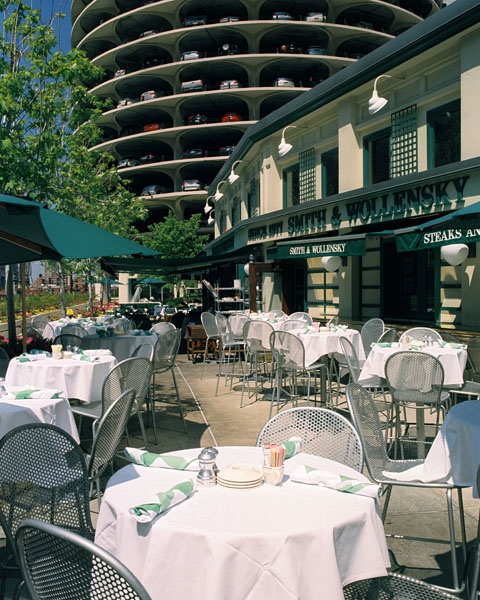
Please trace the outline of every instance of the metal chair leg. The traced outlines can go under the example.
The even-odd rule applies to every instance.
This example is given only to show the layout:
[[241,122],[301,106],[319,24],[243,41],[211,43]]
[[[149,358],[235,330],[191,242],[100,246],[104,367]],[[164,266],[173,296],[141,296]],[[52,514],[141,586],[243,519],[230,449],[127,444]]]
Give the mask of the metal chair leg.
[[183,424],[184,428],[184,432],[187,433],[187,429],[184,414],[182,405],[178,389],[178,387],[175,375],[174,369],[172,368],[171,370],[174,384],[176,392],[177,398],[177,404],[179,409]]

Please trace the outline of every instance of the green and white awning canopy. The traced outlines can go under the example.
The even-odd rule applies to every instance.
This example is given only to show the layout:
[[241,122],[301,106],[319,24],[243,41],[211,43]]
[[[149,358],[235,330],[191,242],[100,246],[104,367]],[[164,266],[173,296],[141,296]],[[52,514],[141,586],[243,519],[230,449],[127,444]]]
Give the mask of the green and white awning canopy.
[[286,259],[311,258],[327,256],[355,256],[364,255],[366,252],[365,234],[362,235],[340,236],[329,238],[319,238],[294,242],[278,242],[277,245],[267,249],[267,260]]
[[398,252],[413,251],[460,243],[467,244],[480,241],[480,201],[438,218],[416,226],[395,230],[396,247]]

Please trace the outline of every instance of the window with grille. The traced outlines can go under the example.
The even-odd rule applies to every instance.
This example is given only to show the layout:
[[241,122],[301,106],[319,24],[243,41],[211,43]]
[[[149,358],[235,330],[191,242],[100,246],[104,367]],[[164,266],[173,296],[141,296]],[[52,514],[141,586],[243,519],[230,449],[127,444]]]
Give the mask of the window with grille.
[[233,200],[231,215],[231,221],[232,227],[236,225],[240,220],[241,214],[241,207],[240,200],[238,196],[236,196]]
[[458,100],[434,109],[427,114],[428,132],[428,167],[431,168],[442,166],[460,160],[460,101]]
[[396,112],[391,115],[390,154],[390,178],[395,178],[404,175],[417,172],[418,168],[417,161],[417,109],[416,104]]
[[339,190],[339,165],[338,148],[333,149],[333,150],[323,153],[321,157],[322,173],[322,197],[337,194]]
[[296,164],[283,170],[283,204],[284,208],[298,205],[300,202],[299,179],[299,164]]
[[258,189],[258,185],[257,181],[253,181],[250,185],[247,196],[247,201],[248,219],[259,215],[259,210]]
[[316,180],[315,157],[315,149],[311,149],[299,154],[299,194],[300,202],[307,202],[315,199],[316,193]]

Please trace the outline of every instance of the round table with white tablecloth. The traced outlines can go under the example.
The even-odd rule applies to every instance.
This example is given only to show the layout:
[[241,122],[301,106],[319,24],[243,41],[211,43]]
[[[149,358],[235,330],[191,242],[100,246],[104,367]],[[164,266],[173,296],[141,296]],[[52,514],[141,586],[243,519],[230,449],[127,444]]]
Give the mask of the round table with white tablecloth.
[[82,340],[82,347],[85,349],[109,349],[119,362],[131,357],[132,354],[137,347],[143,344],[147,343],[154,346],[157,339],[157,334],[148,335],[144,332],[139,330],[132,330],[127,333],[129,334],[121,335],[107,336],[105,337],[94,334],[85,336]]
[[[417,348],[420,351],[433,355],[439,360],[443,367],[444,371],[444,386],[461,386],[463,383],[463,373],[465,368],[467,357],[466,347],[455,344],[453,346],[447,343],[442,346],[435,343],[433,346],[425,346],[419,347],[413,344],[413,348]],[[385,364],[388,358],[393,354],[400,351],[409,349],[407,347],[403,348],[398,341],[390,344],[386,347],[382,345],[373,345],[369,354],[362,368],[359,378],[358,383],[362,384],[368,380],[370,386],[380,385],[385,377]],[[375,380],[371,378],[378,378]]]
[[[79,438],[77,429],[73,415],[68,400],[60,395],[56,398],[33,398],[15,399],[14,393],[19,391],[20,389],[25,390],[25,385],[21,388],[7,388],[8,394],[0,398],[0,438],[13,429],[18,426],[32,423],[43,423],[55,425],[59,427],[68,433],[79,443]],[[45,392],[49,391],[54,392],[57,390],[41,390]]]
[[103,382],[108,373],[117,363],[117,359],[111,355],[99,357],[95,360],[56,359],[48,358],[41,360],[22,362],[16,357],[10,361],[6,376],[6,383],[8,387],[30,384],[37,388],[57,389],[62,396],[81,400],[87,403],[101,400]]
[[[130,465],[116,472],[108,483],[102,502],[96,529],[95,541],[122,561],[140,580],[153,599],[183,600],[193,596],[198,600],[226,599],[231,600],[263,600],[270,597],[279,600],[343,599],[342,587],[352,581],[385,575],[389,562],[385,536],[376,499],[315,486],[292,482],[288,476],[298,465],[305,465],[366,480],[361,474],[336,462],[305,454],[298,454],[286,461],[284,483],[279,486],[262,485],[253,489],[235,490],[217,486],[197,490],[191,497],[158,516],[151,523],[138,523],[128,512],[129,508],[150,500],[151,496],[195,476],[197,472]],[[243,462],[259,467],[262,461],[263,449],[250,447],[220,447],[216,462],[220,469],[232,463]],[[198,455],[199,448],[172,453],[190,459]]]
[[333,353],[344,354],[340,343],[340,338],[345,337],[351,342],[355,350],[360,361],[364,361],[365,357],[363,346],[359,332],[353,329],[347,329],[337,328],[330,331],[320,331],[312,333],[304,333],[303,330],[296,330],[290,331],[301,339],[305,348],[305,364],[307,367],[315,362],[322,356]]

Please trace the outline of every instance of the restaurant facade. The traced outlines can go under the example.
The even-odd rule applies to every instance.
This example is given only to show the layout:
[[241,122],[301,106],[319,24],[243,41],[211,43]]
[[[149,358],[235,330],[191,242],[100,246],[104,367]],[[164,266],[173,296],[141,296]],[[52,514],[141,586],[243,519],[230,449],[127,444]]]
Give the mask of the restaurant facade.
[[422,250],[411,250],[399,244],[399,233],[480,201],[480,145],[478,103],[480,96],[480,6],[475,0],[458,0],[258,122],[249,129],[208,190],[214,204],[215,238],[206,249],[212,259],[247,248],[251,250],[248,270],[242,262],[214,274],[217,284],[226,285],[236,277],[248,284],[245,272],[254,273],[257,307],[267,311],[281,307],[289,313],[305,309],[315,318],[326,318],[338,314],[342,319],[361,320],[379,316],[387,321],[429,324],[444,327],[480,327],[480,315],[476,303],[480,293],[480,262],[476,213],[466,221],[468,256],[456,267],[442,259],[442,246],[454,243],[460,234],[455,229],[423,232]]

